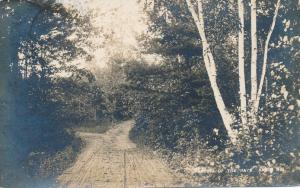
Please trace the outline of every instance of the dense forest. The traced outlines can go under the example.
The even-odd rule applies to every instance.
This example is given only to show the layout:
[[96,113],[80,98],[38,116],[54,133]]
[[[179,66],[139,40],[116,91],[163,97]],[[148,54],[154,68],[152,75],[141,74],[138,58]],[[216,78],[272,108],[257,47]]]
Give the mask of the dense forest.
[[[153,151],[163,158],[172,169],[193,181],[212,186],[255,186],[298,185],[300,181],[299,177],[300,153],[299,143],[300,91],[300,25],[300,6],[298,0],[276,0],[272,1],[258,0],[180,0],[172,1],[166,0],[138,1],[143,11],[146,30],[137,36],[138,50],[135,55],[117,48],[107,56],[106,60],[98,59],[95,51],[114,42],[114,31],[105,32],[105,28],[94,25],[97,12],[89,11],[83,13],[75,7],[67,7],[55,1],[0,1],[0,131],[0,186],[9,187],[49,187],[56,177],[73,164],[86,143],[75,133],[82,132],[103,133],[119,122],[133,119],[135,123],[129,134],[130,139],[141,148]],[[213,169],[215,173],[205,173],[189,171],[187,167],[195,169],[203,167]],[[249,169],[251,173],[228,173],[228,169]],[[96,60],[105,62],[105,67],[100,68],[95,65]]]

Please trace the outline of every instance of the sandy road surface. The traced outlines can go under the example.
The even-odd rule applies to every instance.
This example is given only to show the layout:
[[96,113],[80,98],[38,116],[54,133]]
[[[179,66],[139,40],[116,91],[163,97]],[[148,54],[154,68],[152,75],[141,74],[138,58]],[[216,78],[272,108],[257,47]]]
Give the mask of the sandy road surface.
[[169,168],[158,158],[152,155],[138,149],[134,143],[128,137],[130,129],[132,128],[133,122],[131,121],[127,121],[117,125],[104,134],[88,133],[78,133],[86,142],[86,146],[73,166],[65,171],[58,179],[59,184],[63,187],[74,188],[72,187],[85,188],[115,188],[148,187],[175,187],[179,179],[174,176]]

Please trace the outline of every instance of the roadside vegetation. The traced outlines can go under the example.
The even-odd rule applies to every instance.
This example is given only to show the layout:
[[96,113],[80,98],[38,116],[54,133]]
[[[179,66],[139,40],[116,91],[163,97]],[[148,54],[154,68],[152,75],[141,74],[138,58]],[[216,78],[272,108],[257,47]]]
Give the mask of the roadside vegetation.
[[[298,80],[295,72],[298,63],[299,31],[297,1],[279,1],[275,2],[255,1],[240,1],[236,2],[222,1],[171,1],[158,0],[148,10],[150,20],[149,24],[148,37],[142,38],[146,53],[158,55],[163,58],[161,62],[151,65],[139,63],[127,72],[132,89],[135,102],[136,125],[131,134],[133,139],[161,153],[175,169],[195,179],[200,184],[219,186],[259,186],[294,185],[299,184],[299,120],[299,103]],[[256,95],[257,88],[252,87],[260,81],[263,85],[262,94]],[[267,72],[264,76],[264,68],[263,57],[268,58]],[[260,42],[259,46],[253,48],[256,41]],[[265,45],[267,52],[263,50]],[[254,107],[259,104],[259,108]]]
[[75,131],[105,132],[116,118],[113,105],[108,112],[107,98],[97,82],[94,74],[89,70],[79,66],[79,62],[73,62],[80,57],[82,61],[87,63],[92,59],[88,51],[91,47],[86,38],[95,34],[88,15],[81,15],[75,9],[66,9],[63,5],[50,2],[20,1],[0,1],[1,23],[1,62],[6,62],[3,66],[3,79],[1,83],[1,135],[0,148],[1,152],[0,169],[0,186],[9,187],[39,187],[46,182],[53,183],[56,177],[73,163],[84,144],[80,138],[76,136]]

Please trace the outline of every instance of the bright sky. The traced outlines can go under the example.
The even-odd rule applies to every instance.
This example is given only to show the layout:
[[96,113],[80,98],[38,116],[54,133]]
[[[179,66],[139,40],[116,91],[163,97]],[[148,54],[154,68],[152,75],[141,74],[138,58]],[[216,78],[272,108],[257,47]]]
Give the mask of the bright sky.
[[[146,28],[144,21],[144,16],[142,12],[142,8],[137,2],[137,0],[57,0],[58,2],[74,6],[84,13],[87,11],[89,12],[94,11],[96,14],[95,18],[93,21],[94,26],[101,28],[103,28],[106,34],[114,34],[110,42],[103,47],[94,50],[95,60],[95,64],[100,67],[104,67],[110,56],[114,56],[116,53],[120,54],[120,53],[131,58],[137,53],[139,48],[137,42],[136,37],[143,32]],[[104,39],[100,37],[98,38],[93,38],[93,42],[97,43],[101,43]]]

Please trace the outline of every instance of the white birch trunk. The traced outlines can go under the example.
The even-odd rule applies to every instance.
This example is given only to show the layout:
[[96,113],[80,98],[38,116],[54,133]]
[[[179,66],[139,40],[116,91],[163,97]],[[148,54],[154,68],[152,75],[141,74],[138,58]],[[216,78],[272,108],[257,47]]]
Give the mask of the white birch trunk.
[[259,87],[256,100],[255,99],[254,108],[255,113],[258,111],[260,100],[262,94],[262,90],[263,88],[264,82],[266,75],[267,64],[268,58],[269,45],[271,37],[273,33],[276,23],[276,22],[278,15],[279,9],[281,4],[281,0],[278,0],[276,4],[275,10],[271,26],[268,33],[264,48],[263,66],[261,75]]
[[256,0],[251,0],[251,96],[252,106],[256,99],[257,93],[257,13]]
[[240,27],[238,37],[238,56],[239,64],[238,62],[239,72],[239,84],[240,102],[241,110],[240,114],[243,126],[247,124],[247,102],[246,93],[245,74],[245,51],[244,40],[245,40],[244,33],[245,35],[244,28],[244,1],[242,0],[238,0],[238,12],[240,24]]
[[212,52],[211,52],[209,44],[206,37],[204,25],[204,18],[203,11],[202,0],[198,0],[198,15],[196,12],[190,0],[186,0],[189,10],[192,15],[202,41],[203,51],[203,56],[205,65],[213,92],[217,107],[221,115],[224,124],[228,135],[232,143],[236,143],[236,137],[237,137],[236,133],[231,127],[232,124],[234,120],[233,116],[229,113],[226,107],[219,88],[217,82],[217,72],[215,63]]

